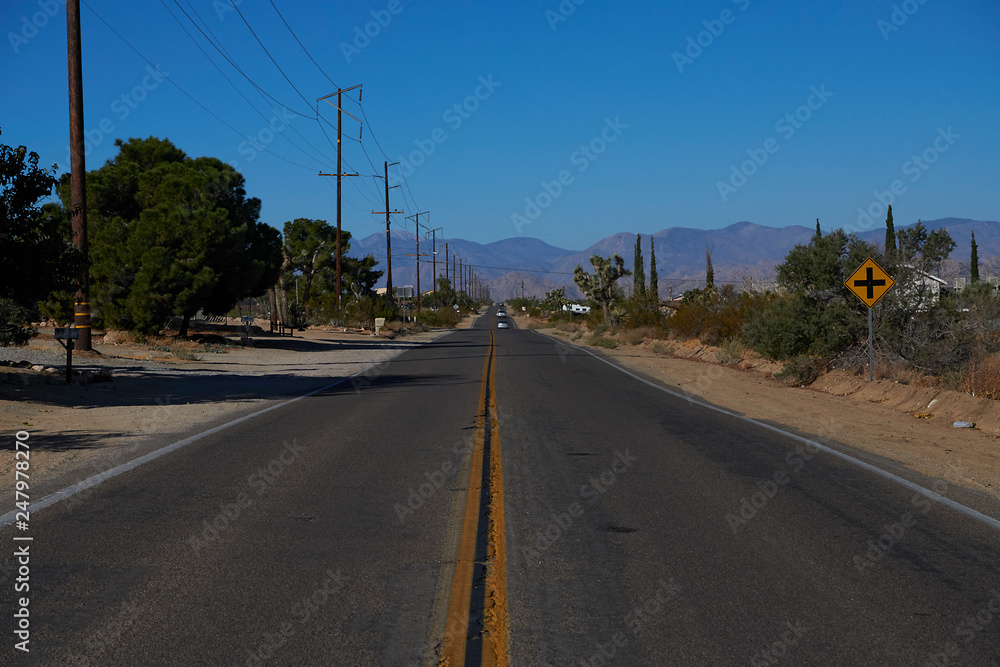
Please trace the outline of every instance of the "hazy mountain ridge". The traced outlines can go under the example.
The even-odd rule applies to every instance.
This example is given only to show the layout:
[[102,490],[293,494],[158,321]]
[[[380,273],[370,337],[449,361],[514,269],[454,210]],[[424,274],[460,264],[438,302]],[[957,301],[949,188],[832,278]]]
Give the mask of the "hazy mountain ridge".
[[[808,243],[816,229],[800,225],[778,228],[742,221],[717,230],[671,227],[642,237],[641,246],[648,280],[650,237],[655,242],[660,297],[676,295],[705,283],[705,248],[711,248],[716,281],[741,283],[750,278],[765,281],[773,279],[775,267],[795,245]],[[459,239],[437,239],[438,273],[443,276],[444,243],[449,243],[449,258],[457,253],[462,260],[476,266],[475,273],[488,285],[495,301],[520,296],[522,280],[525,295],[542,297],[545,292],[560,286],[567,287],[567,295],[575,298],[581,296],[572,280],[573,269],[579,264],[590,271],[590,256],[618,254],[624,259],[626,268],[632,270],[634,263],[635,232],[619,232],[604,238],[582,251],[565,250],[531,237],[516,237],[485,244]],[[922,222],[928,229],[947,228],[956,243],[955,251],[941,268],[941,277],[949,281],[968,274],[971,233],[975,232],[983,277],[1000,274],[1000,222],[952,218]],[[416,239],[412,233],[394,230],[392,234],[393,285],[416,285],[416,257]],[[385,236],[383,232],[352,241],[351,254],[357,256],[370,253],[384,263],[385,253]],[[423,292],[432,288],[431,240],[421,238],[420,286]],[[886,232],[883,227],[859,233],[859,237],[881,247]],[[911,225],[898,225],[897,230]]]

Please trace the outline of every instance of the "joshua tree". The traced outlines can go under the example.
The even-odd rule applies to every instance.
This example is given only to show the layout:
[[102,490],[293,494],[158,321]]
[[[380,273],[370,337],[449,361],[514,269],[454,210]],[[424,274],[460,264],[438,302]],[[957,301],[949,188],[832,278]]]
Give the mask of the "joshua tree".
[[613,298],[615,281],[619,278],[631,275],[631,272],[624,269],[624,260],[616,254],[609,258],[602,257],[596,254],[589,259],[594,268],[594,275],[586,273],[579,264],[574,271],[574,281],[584,294],[602,306],[605,322],[611,322],[609,305]]

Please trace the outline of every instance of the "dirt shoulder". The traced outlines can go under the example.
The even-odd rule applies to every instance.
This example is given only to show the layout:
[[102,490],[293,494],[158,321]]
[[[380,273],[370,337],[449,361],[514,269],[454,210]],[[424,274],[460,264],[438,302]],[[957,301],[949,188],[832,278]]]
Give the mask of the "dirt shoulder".
[[[781,366],[761,360],[749,352],[740,363],[723,365],[716,358],[718,349],[695,342],[645,341],[636,345],[622,345],[614,349],[586,347],[586,338],[575,338],[575,334],[548,328],[538,332],[590,349],[622,366],[753,419],[787,425],[800,432],[813,434],[901,464],[905,468],[1000,499],[1000,402],[951,391],[906,385],[884,379],[873,382],[837,369],[825,374],[810,386],[791,386],[772,377]],[[976,428],[955,428],[955,421],[973,422]],[[518,317],[518,325],[525,329],[529,321]]]
[[[206,344],[173,343],[165,347],[162,340],[139,345],[114,337],[94,339],[94,352],[73,354],[74,383],[65,383],[65,350],[50,336],[40,336],[24,348],[0,348],[0,361],[27,361],[36,368],[0,367],[0,429],[5,435],[4,450],[14,450],[14,433],[24,430],[30,434],[32,499],[41,497],[195,433],[355,375],[406,350],[450,333],[446,328],[422,332],[389,332],[389,336],[374,337],[370,332],[349,332],[327,328],[296,332],[291,336],[254,335],[253,347],[240,347],[240,335],[227,331],[209,337]],[[0,494],[12,489],[14,456],[0,458]],[[458,328],[469,328],[474,317],[460,323]]]

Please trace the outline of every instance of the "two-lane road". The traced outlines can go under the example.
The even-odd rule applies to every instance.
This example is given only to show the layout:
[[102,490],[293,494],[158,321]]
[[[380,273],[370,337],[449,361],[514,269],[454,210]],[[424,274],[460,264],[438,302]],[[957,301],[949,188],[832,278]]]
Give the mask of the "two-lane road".
[[[991,665],[1000,661],[1000,532],[993,526],[809,444],[674,395],[628,375],[585,352],[524,329],[497,330],[491,314],[470,331],[457,331],[329,389],[238,424],[98,485],[77,502],[63,501],[31,516],[30,655],[15,651],[13,632],[3,650],[8,662],[48,664],[248,664],[387,665],[437,664],[455,607],[470,614],[467,660],[478,663],[484,603],[488,637],[507,636],[510,665],[824,664]],[[468,591],[460,594],[465,548],[477,554]],[[505,591],[495,585],[498,543],[505,553]],[[8,579],[3,598],[12,626],[17,597]],[[497,472],[502,472],[502,531],[490,530],[501,504]],[[967,495],[941,481],[943,495],[967,500]],[[969,501],[997,517],[995,505],[979,497]],[[0,537],[14,546],[15,527],[7,526]]]

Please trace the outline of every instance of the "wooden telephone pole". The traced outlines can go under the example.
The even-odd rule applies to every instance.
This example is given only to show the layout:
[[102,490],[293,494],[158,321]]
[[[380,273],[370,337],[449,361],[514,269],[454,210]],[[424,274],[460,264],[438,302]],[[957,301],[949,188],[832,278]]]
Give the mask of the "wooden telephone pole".
[[71,219],[73,239],[83,258],[82,267],[78,280],[74,306],[74,326],[80,330],[77,349],[87,351],[92,350],[89,293],[89,255],[87,221],[84,112],[83,107],[82,45],[80,19],[80,0],[67,0],[67,33],[71,162]]
[[[336,191],[336,227],[337,231],[336,240],[336,283],[337,307],[339,312],[341,308],[341,277],[342,273],[341,266],[342,249],[341,244],[341,201],[342,185],[341,180],[343,176],[357,176],[358,174],[346,174],[342,173],[341,141],[342,137],[342,115],[343,111],[341,107],[341,94],[359,88],[359,102],[360,104],[362,83],[347,89],[338,89],[337,92],[317,99],[317,117],[318,115],[318,102],[325,100],[337,108],[337,170],[335,174],[328,174],[320,173],[319,176],[336,176],[337,180]],[[337,104],[334,104],[327,99],[333,96],[337,95]],[[359,119],[348,113],[353,118],[361,124]]]
[[[387,263],[387,296],[391,299],[393,295],[391,260],[390,214],[401,214],[405,211],[391,211],[389,204],[389,193],[390,187],[388,181],[388,167],[391,164],[386,161],[384,164],[384,176],[373,176],[376,178],[384,178],[385,186],[385,197],[386,209],[384,212],[386,218],[386,251],[387,255],[386,259]],[[372,214],[382,214],[383,212],[379,212],[373,211]],[[393,166],[400,163],[392,163]],[[391,187],[401,187],[398,185]]]
[[407,219],[415,219],[416,233],[416,280],[417,304],[416,311],[418,316],[420,314],[421,306],[420,273],[420,256],[419,244],[420,230],[419,215],[429,215],[429,212],[420,212],[406,218]]

